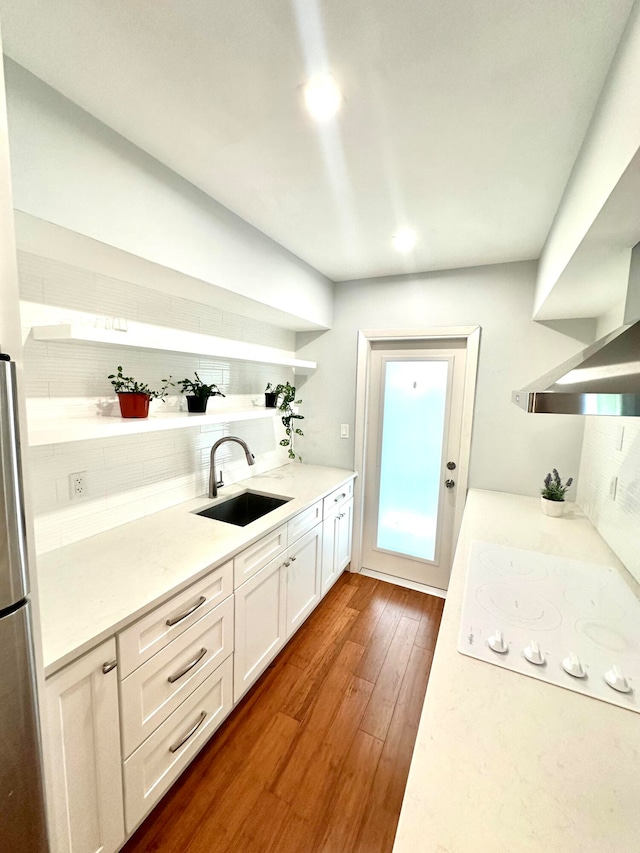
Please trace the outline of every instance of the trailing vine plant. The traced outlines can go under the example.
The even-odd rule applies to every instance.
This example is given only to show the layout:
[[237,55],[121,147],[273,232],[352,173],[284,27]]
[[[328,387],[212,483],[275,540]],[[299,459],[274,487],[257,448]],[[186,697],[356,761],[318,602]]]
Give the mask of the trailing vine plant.
[[294,422],[304,419],[303,416],[295,412],[293,408],[294,405],[298,405],[303,401],[296,399],[296,388],[288,382],[284,384],[279,384],[270,390],[278,396],[278,408],[282,413],[281,419],[285,429],[286,437],[280,441],[280,445],[288,448],[288,455],[291,460],[297,458],[302,462],[302,457],[295,452],[294,443],[295,436],[304,436],[303,431]]

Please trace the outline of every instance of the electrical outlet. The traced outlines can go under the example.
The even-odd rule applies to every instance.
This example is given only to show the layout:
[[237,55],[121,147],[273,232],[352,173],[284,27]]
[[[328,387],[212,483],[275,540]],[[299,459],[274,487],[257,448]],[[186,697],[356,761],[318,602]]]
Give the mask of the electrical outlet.
[[349,425],[347,424],[341,424],[340,429],[340,437],[346,440],[349,436]]
[[72,500],[85,496],[85,484],[86,472],[78,472],[69,475],[70,496]]

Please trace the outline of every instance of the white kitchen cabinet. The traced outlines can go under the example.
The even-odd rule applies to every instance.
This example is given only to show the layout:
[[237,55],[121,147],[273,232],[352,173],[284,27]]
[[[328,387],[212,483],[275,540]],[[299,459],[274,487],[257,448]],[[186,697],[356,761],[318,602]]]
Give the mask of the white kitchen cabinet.
[[284,566],[286,570],[286,635],[287,639],[293,634],[315,607],[320,599],[321,568],[322,558],[322,524],[318,524],[287,550]]
[[259,676],[285,643],[286,635],[286,570],[283,554],[275,559],[235,590],[234,694],[234,702],[238,702],[241,697]]
[[118,664],[119,676],[121,680],[125,678],[172,642],[233,593],[233,562],[228,561],[181,592],[177,594],[118,634]]
[[124,776],[127,832],[132,833],[146,815],[173,783],[228,715],[233,708],[232,661],[231,655],[142,743],[124,763]]
[[234,587],[238,587],[248,580],[262,568],[272,561],[276,556],[284,551],[287,545],[287,525],[283,524],[263,537],[235,556],[233,561],[234,571]]
[[321,596],[325,595],[349,563],[351,558],[353,507],[353,498],[333,509],[323,522],[323,542],[322,565]]
[[118,704],[118,683],[116,667],[111,668],[116,656],[115,642],[112,638],[47,679],[45,687],[46,716],[43,735],[45,755],[53,783],[47,793],[52,839],[52,850],[56,853],[111,853],[119,848],[125,838],[123,810],[122,772]]
[[234,610],[233,597],[229,597],[194,624],[123,680],[120,685],[122,737],[124,756],[128,757],[233,651],[233,626]]
[[238,702],[241,697],[255,681],[319,602],[322,558],[322,524],[318,524],[235,591],[234,695],[234,701]]
[[313,528],[322,518],[322,501],[317,501],[316,503],[299,513],[288,522],[287,544],[290,546],[296,541],[305,533]]

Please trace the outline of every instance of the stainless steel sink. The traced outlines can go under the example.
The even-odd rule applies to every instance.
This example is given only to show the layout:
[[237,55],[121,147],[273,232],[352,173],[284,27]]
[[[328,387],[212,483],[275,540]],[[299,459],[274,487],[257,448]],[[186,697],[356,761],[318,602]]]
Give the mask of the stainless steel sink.
[[245,526],[283,505],[291,499],[265,495],[255,492],[247,491],[219,503],[215,504],[197,512],[198,515],[238,526]]

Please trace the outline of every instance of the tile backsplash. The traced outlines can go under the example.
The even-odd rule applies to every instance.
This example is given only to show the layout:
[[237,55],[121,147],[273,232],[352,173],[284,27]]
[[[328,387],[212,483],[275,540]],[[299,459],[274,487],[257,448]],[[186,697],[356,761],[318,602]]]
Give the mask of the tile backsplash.
[[578,503],[601,535],[636,579],[640,582],[640,418],[587,417],[586,421],[579,479]]
[[[29,331],[33,325],[79,322],[103,327],[111,318],[148,323],[293,351],[296,339],[293,332],[206,305],[160,293],[133,283],[110,278],[74,266],[20,251],[18,258],[24,343],[25,387],[30,418],[59,418],[98,414],[97,410],[118,407],[107,376],[121,363],[125,372],[155,387],[169,374],[178,379],[192,375],[195,369],[204,382],[215,382],[228,397],[224,402],[214,397],[209,406],[260,403],[266,382],[294,381],[292,369],[212,357],[130,348],[116,348],[105,344],[35,341]],[[47,552],[207,492],[210,446],[223,435],[237,435],[245,439],[257,458],[251,474],[286,463],[286,454],[279,446],[282,427],[277,418],[234,422],[231,414],[229,422],[138,435],[35,446],[30,453],[37,552]],[[232,444],[221,447],[217,460],[223,469],[225,482],[235,482],[249,474],[242,450]],[[69,478],[75,472],[84,472],[85,495],[71,500]],[[185,409],[184,400],[175,389],[162,408]]]

